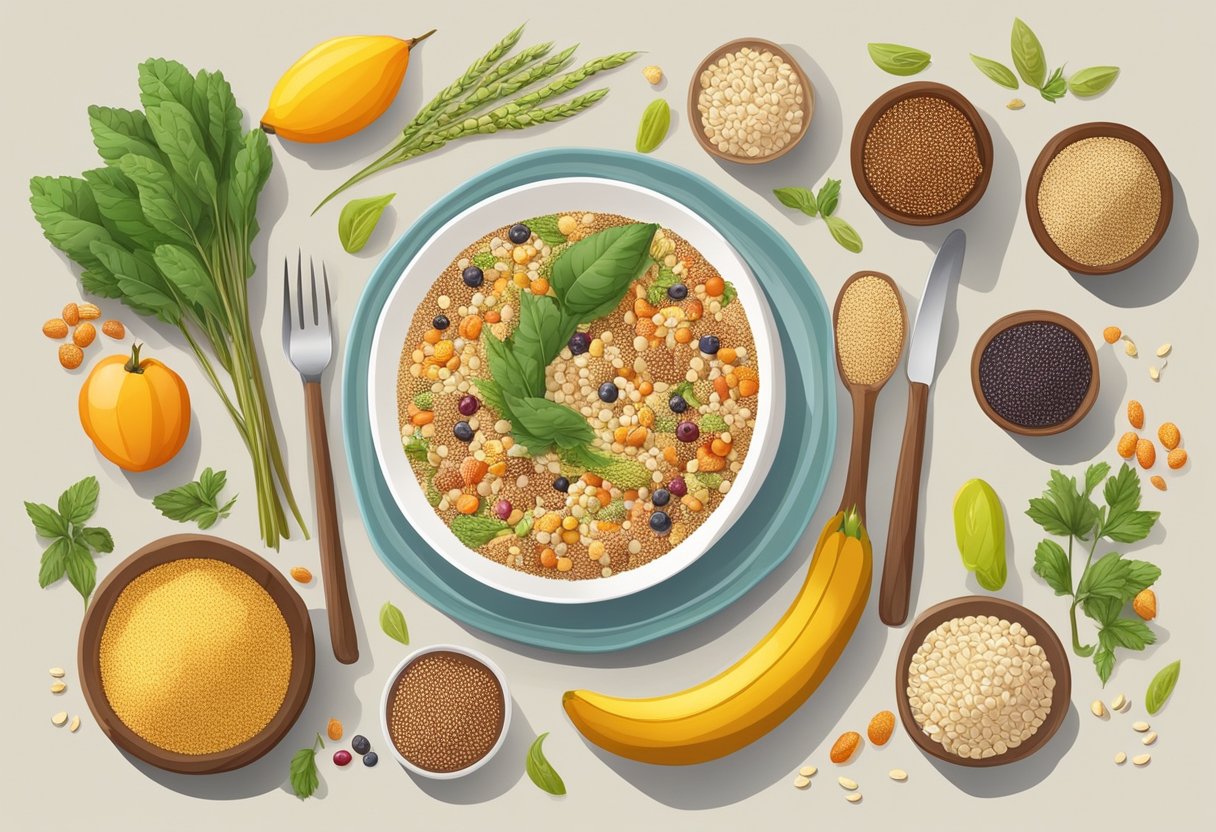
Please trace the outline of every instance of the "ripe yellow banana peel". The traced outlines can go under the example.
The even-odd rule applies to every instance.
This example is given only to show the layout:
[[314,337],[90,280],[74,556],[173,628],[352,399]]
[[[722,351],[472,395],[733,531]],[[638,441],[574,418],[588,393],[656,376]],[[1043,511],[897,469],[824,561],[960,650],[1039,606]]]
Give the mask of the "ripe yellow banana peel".
[[434,29],[424,35],[406,40],[390,36],[348,36],[332,38],[312,48],[287,70],[274,87],[267,110],[261,121],[263,130],[288,140],[306,143],[324,143],[348,137],[369,125],[387,110],[396,96],[407,70],[412,47],[434,33]]
[[644,699],[625,699],[583,690],[567,691],[562,703],[573,723],[587,739],[608,751],[637,761],[666,765],[685,765],[706,762],[734,752],[767,734],[806,701],[832,669],[856,627],[869,595],[872,571],[871,543],[856,510],[836,514],[822,529],[803,587],[780,621],[746,656],[717,676],[679,693]]

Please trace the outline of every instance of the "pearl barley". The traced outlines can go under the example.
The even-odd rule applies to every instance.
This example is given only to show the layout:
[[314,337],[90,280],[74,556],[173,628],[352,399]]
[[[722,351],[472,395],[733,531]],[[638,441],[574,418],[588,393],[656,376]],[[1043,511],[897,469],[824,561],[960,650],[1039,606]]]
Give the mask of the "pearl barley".
[[767,50],[760,51],[744,46],[739,51],[723,55],[701,73],[698,107],[705,136],[721,151],[730,155],[757,158],[773,155],[788,145],[801,131],[806,118],[804,93],[797,74],[789,62]]

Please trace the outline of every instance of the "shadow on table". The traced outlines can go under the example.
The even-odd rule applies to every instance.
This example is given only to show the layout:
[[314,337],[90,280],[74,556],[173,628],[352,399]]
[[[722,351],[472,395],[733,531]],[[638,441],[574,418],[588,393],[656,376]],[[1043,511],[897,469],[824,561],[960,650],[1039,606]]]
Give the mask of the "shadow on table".
[[928,757],[930,763],[949,781],[959,789],[974,797],[989,798],[1009,796],[1030,789],[1048,777],[1075,742],[1079,731],[1079,718],[1076,708],[1070,704],[1068,711],[1055,736],[1038,752],[1020,761],[1001,766],[978,768],[955,765],[936,758]]
[[495,756],[482,769],[460,778],[449,780],[436,780],[414,774],[401,767],[421,790],[431,797],[449,804],[466,805],[486,802],[501,796],[511,789],[524,775],[524,769],[520,764],[537,735],[516,700],[512,696],[512,716],[506,740]]
[[1140,262],[1121,272],[1106,276],[1093,276],[1070,272],[1074,280],[1097,298],[1117,307],[1130,308],[1149,306],[1161,301],[1173,294],[1187,278],[1196,261],[1199,244],[1198,232],[1190,215],[1185,192],[1177,178],[1171,175],[1174,194],[1173,213],[1166,233],[1153,251]]

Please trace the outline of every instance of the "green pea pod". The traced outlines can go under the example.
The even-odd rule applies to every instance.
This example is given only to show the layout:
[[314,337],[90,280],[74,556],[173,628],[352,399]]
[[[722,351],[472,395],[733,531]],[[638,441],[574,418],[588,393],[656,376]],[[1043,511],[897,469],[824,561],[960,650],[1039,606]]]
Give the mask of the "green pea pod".
[[667,135],[670,125],[670,107],[664,99],[655,99],[644,111],[637,135],[636,142],[636,150],[640,153],[650,153],[658,147]]

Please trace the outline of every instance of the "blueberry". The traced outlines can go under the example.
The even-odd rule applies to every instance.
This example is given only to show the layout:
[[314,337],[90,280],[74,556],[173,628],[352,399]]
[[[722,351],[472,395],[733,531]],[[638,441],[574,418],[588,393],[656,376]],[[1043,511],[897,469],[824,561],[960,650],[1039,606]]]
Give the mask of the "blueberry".
[[450,325],[450,321],[447,316],[440,314],[433,318],[432,324],[435,329],[441,331],[447,329]]
[[510,241],[516,244],[523,244],[528,242],[531,237],[531,231],[525,224],[515,224],[509,229],[508,236]]
[[651,496],[651,501],[654,506],[662,507],[668,504],[671,498],[671,492],[666,489],[660,488],[654,491]]
[[474,436],[474,432],[469,423],[463,420],[456,423],[453,428],[453,433],[456,438],[463,442],[471,442]]
[[482,269],[474,265],[471,265],[463,270],[462,275],[463,282],[468,286],[472,288],[476,288],[482,285],[484,281],[484,275]]
[[699,427],[695,423],[688,421],[681,421],[676,428],[676,436],[680,441],[688,443],[695,442],[699,437]]
[[586,353],[589,349],[591,341],[590,333],[584,332],[575,332],[570,338],[568,342],[568,347],[573,355],[578,355]]
[[458,403],[458,410],[462,415],[471,416],[476,413],[480,406],[480,402],[474,395],[466,395],[462,396]]
[[678,497],[684,497],[687,493],[687,486],[683,477],[678,476],[669,481],[668,488],[672,494]]
[[677,283],[668,287],[667,291],[668,297],[674,300],[682,300],[687,298],[688,292],[687,286],[681,283]]
[[375,752],[369,752],[363,755],[363,762],[366,767],[373,767],[377,765],[378,761],[378,754]]
[[659,535],[665,535],[670,531],[672,524],[670,516],[665,511],[654,511],[650,517],[649,524],[652,530]]
[[352,740],[351,744],[354,751],[361,755],[367,754],[370,751],[371,747],[370,741],[363,735],[356,735]]
[[720,350],[720,341],[718,337],[713,335],[702,335],[699,340],[699,348],[702,353],[709,355],[714,355]]
[[563,476],[558,476],[553,482],[553,488],[558,491],[564,493],[568,492],[570,485],[569,480]]
[[687,401],[680,395],[676,394],[669,399],[669,406],[670,410],[676,413],[682,413],[686,411],[688,407]]
[[598,396],[604,402],[609,404],[615,402],[619,396],[619,390],[613,382],[609,381],[601,384],[598,390]]

